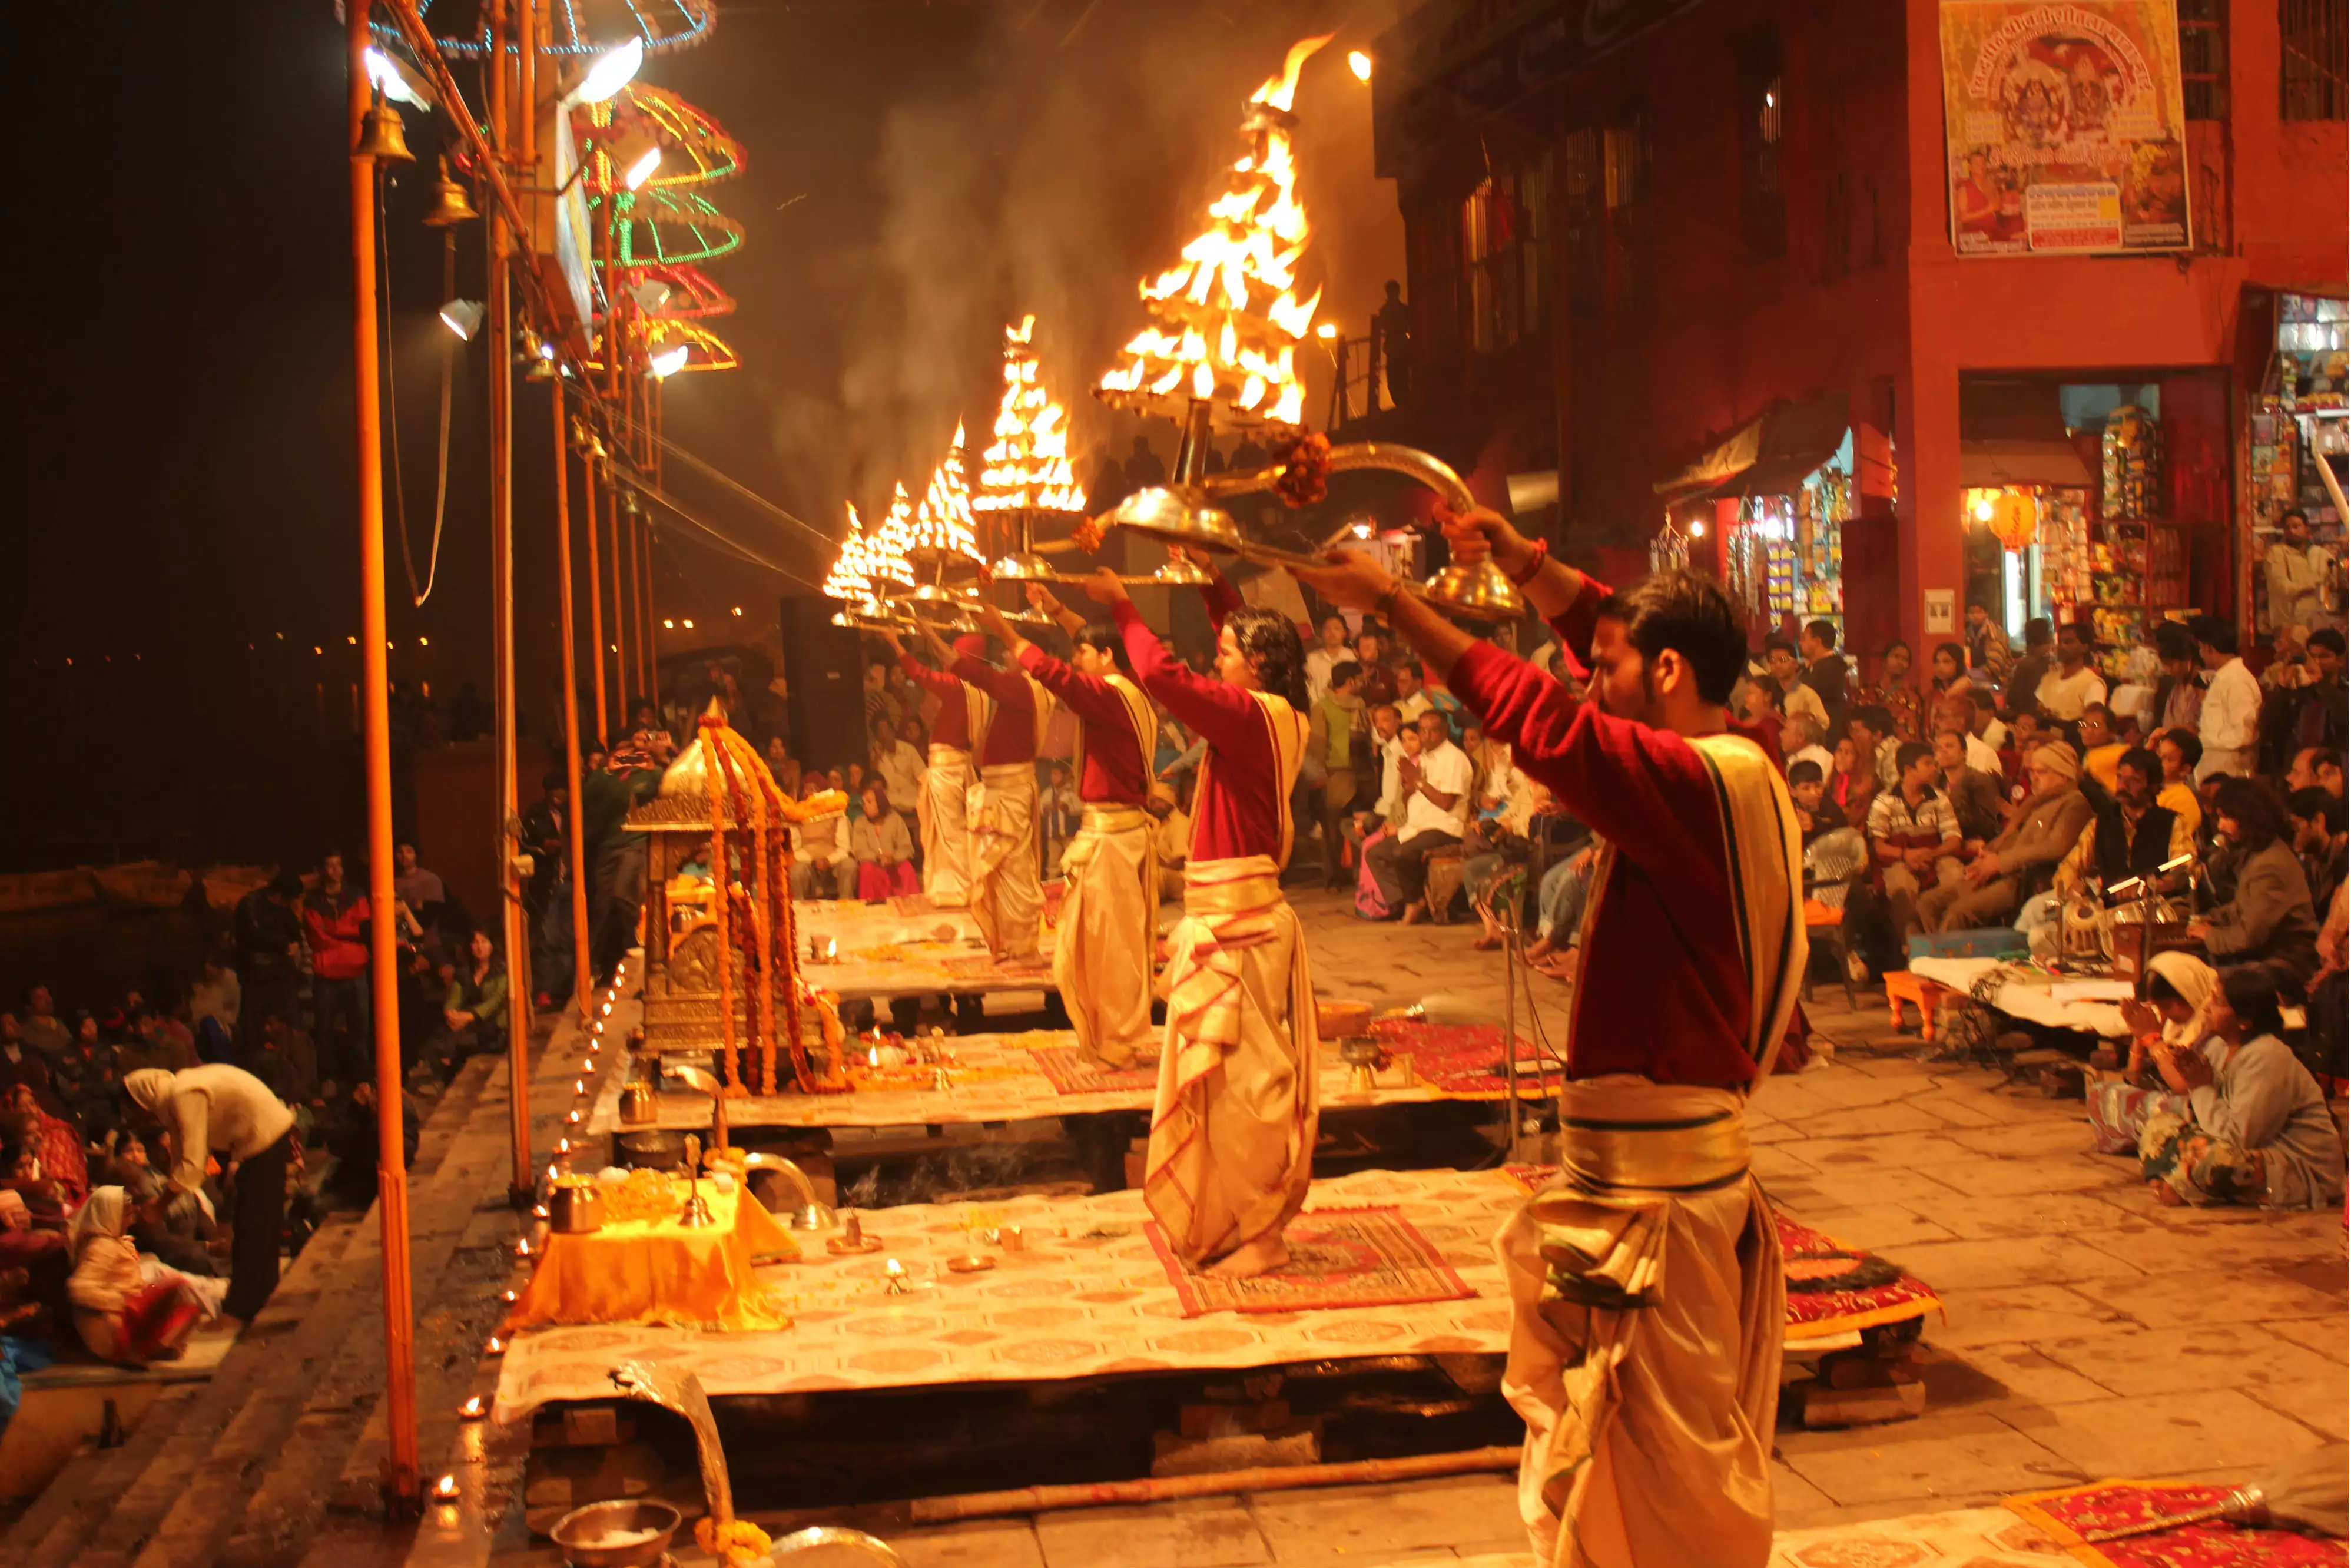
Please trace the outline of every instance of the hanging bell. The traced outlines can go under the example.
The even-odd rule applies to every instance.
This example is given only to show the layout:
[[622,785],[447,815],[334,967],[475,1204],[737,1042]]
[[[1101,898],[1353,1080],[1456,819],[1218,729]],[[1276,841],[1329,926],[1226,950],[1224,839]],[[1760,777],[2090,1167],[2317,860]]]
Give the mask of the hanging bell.
[[442,228],[476,220],[479,214],[473,205],[466,188],[454,178],[445,153],[440,160],[439,173],[429,206],[422,220],[425,226]]
[[380,90],[363,116],[358,143],[353,152],[353,157],[371,158],[380,162],[413,163],[415,157],[405,143],[403,124],[398,111],[390,106]]

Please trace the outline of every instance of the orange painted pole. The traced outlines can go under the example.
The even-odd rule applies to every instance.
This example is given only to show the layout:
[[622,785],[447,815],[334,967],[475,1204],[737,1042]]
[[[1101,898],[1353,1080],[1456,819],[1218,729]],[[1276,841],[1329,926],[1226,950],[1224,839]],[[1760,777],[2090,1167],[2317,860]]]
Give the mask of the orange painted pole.
[[[556,481],[559,616],[564,708],[569,848],[575,975],[575,1003],[582,1030],[590,1025],[592,982],[585,861],[585,839],[582,792],[582,752],[579,718],[579,697],[571,556],[571,532],[568,484],[569,457],[565,426],[565,394],[560,376],[549,381]],[[589,529],[592,549],[593,528]]]
[[[516,871],[514,828],[517,819],[517,727],[513,626],[513,319],[512,235],[502,210],[494,207],[487,216],[491,237],[488,287],[491,455],[495,813],[492,842],[500,893],[500,927],[508,976],[507,1032],[513,1165],[509,1196],[519,1206],[527,1203],[535,1186],[528,1103],[530,1030],[528,935]],[[487,71],[491,142],[503,159],[513,152],[507,59],[510,33],[506,0],[489,0],[493,68]]]
[[[389,914],[394,904],[385,594],[374,159],[355,154],[350,160],[354,318],[355,423],[360,539],[363,748],[366,776],[371,988],[378,1121],[379,1200],[386,1356],[385,1415],[388,1451],[383,1484],[388,1508],[396,1517],[422,1511],[414,1371],[414,1343],[403,1119],[396,924]],[[369,0],[346,0],[350,144],[356,150],[371,98],[364,57],[370,45]]]
[[610,751],[605,669],[606,650],[603,612],[594,457],[582,453],[582,521],[587,548],[590,649],[594,703],[594,732],[599,745]]

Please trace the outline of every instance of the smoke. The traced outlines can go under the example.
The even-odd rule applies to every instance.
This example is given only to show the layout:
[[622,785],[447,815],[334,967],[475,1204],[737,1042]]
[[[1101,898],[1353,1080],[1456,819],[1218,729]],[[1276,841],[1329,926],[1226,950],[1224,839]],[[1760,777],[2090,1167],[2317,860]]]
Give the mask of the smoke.
[[[894,480],[918,494],[961,417],[981,448],[1000,392],[1000,330],[1032,312],[1050,388],[1072,413],[1081,479],[1104,445],[1123,455],[1137,433],[1168,455],[1172,428],[1104,409],[1089,391],[1144,321],[1135,282],[1172,264],[1240,146],[1235,135],[1248,98],[1298,36],[1337,29],[1341,36],[1309,65],[1299,96],[1301,196],[1317,235],[1301,273],[1304,290],[1327,283],[1324,311],[1359,336],[1384,277],[1398,276],[1402,246],[1392,187],[1370,177],[1369,95],[1346,72],[1343,57],[1392,20],[1395,0],[1265,0],[1223,11],[1189,0],[1015,0],[968,16],[972,33],[953,68],[923,76],[881,105],[872,165],[870,238],[831,234],[801,308],[825,312],[836,336],[837,378],[778,392],[771,418],[776,455],[811,516],[831,519],[845,495],[869,517],[886,506]],[[1327,379],[1310,390],[1310,413],[1319,418]],[[908,26],[925,26],[935,11],[901,13]]]

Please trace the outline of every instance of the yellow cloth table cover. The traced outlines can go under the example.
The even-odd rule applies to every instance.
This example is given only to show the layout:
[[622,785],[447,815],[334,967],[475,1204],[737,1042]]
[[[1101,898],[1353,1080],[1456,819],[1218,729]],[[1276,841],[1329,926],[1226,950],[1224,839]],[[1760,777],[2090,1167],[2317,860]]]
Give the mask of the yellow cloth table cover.
[[799,1250],[791,1235],[745,1189],[721,1194],[706,1180],[700,1188],[716,1223],[705,1228],[684,1228],[675,1218],[609,1222],[594,1234],[550,1234],[540,1263],[508,1321],[509,1331],[551,1324],[632,1323],[768,1329],[789,1326],[789,1318],[768,1297],[752,1270],[754,1255],[778,1253],[797,1258]]

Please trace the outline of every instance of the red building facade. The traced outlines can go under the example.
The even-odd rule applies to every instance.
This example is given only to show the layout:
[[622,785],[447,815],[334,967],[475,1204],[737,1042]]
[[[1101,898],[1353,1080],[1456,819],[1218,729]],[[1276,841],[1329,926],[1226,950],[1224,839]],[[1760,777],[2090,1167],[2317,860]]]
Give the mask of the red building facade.
[[[1530,516],[1570,554],[1622,576],[1644,570],[1661,528],[1684,535],[1691,560],[1743,580],[1762,569],[1764,530],[1774,562],[1801,552],[1796,620],[1830,602],[1865,660],[1889,637],[1940,642],[1970,598],[2012,611],[2032,588],[1987,540],[1988,483],[2083,478],[2098,517],[2100,424],[2116,404],[2159,404],[2163,458],[2147,509],[2186,567],[2157,598],[2245,613],[2256,527],[2247,434],[2269,376],[2281,294],[2342,297],[2347,272],[2343,8],[2292,0],[2179,0],[2192,248],[2153,255],[1962,256],[1952,244],[1938,0],[1433,0],[1406,16],[1375,49],[1375,145],[1407,223],[1413,374],[1378,433],[1428,444],[1473,472],[1472,486],[1499,500],[1506,475],[1558,471],[1557,507]],[[1797,493],[1781,521],[1755,496],[1777,484]],[[1795,478],[1826,462],[1833,485],[1806,496]]]

